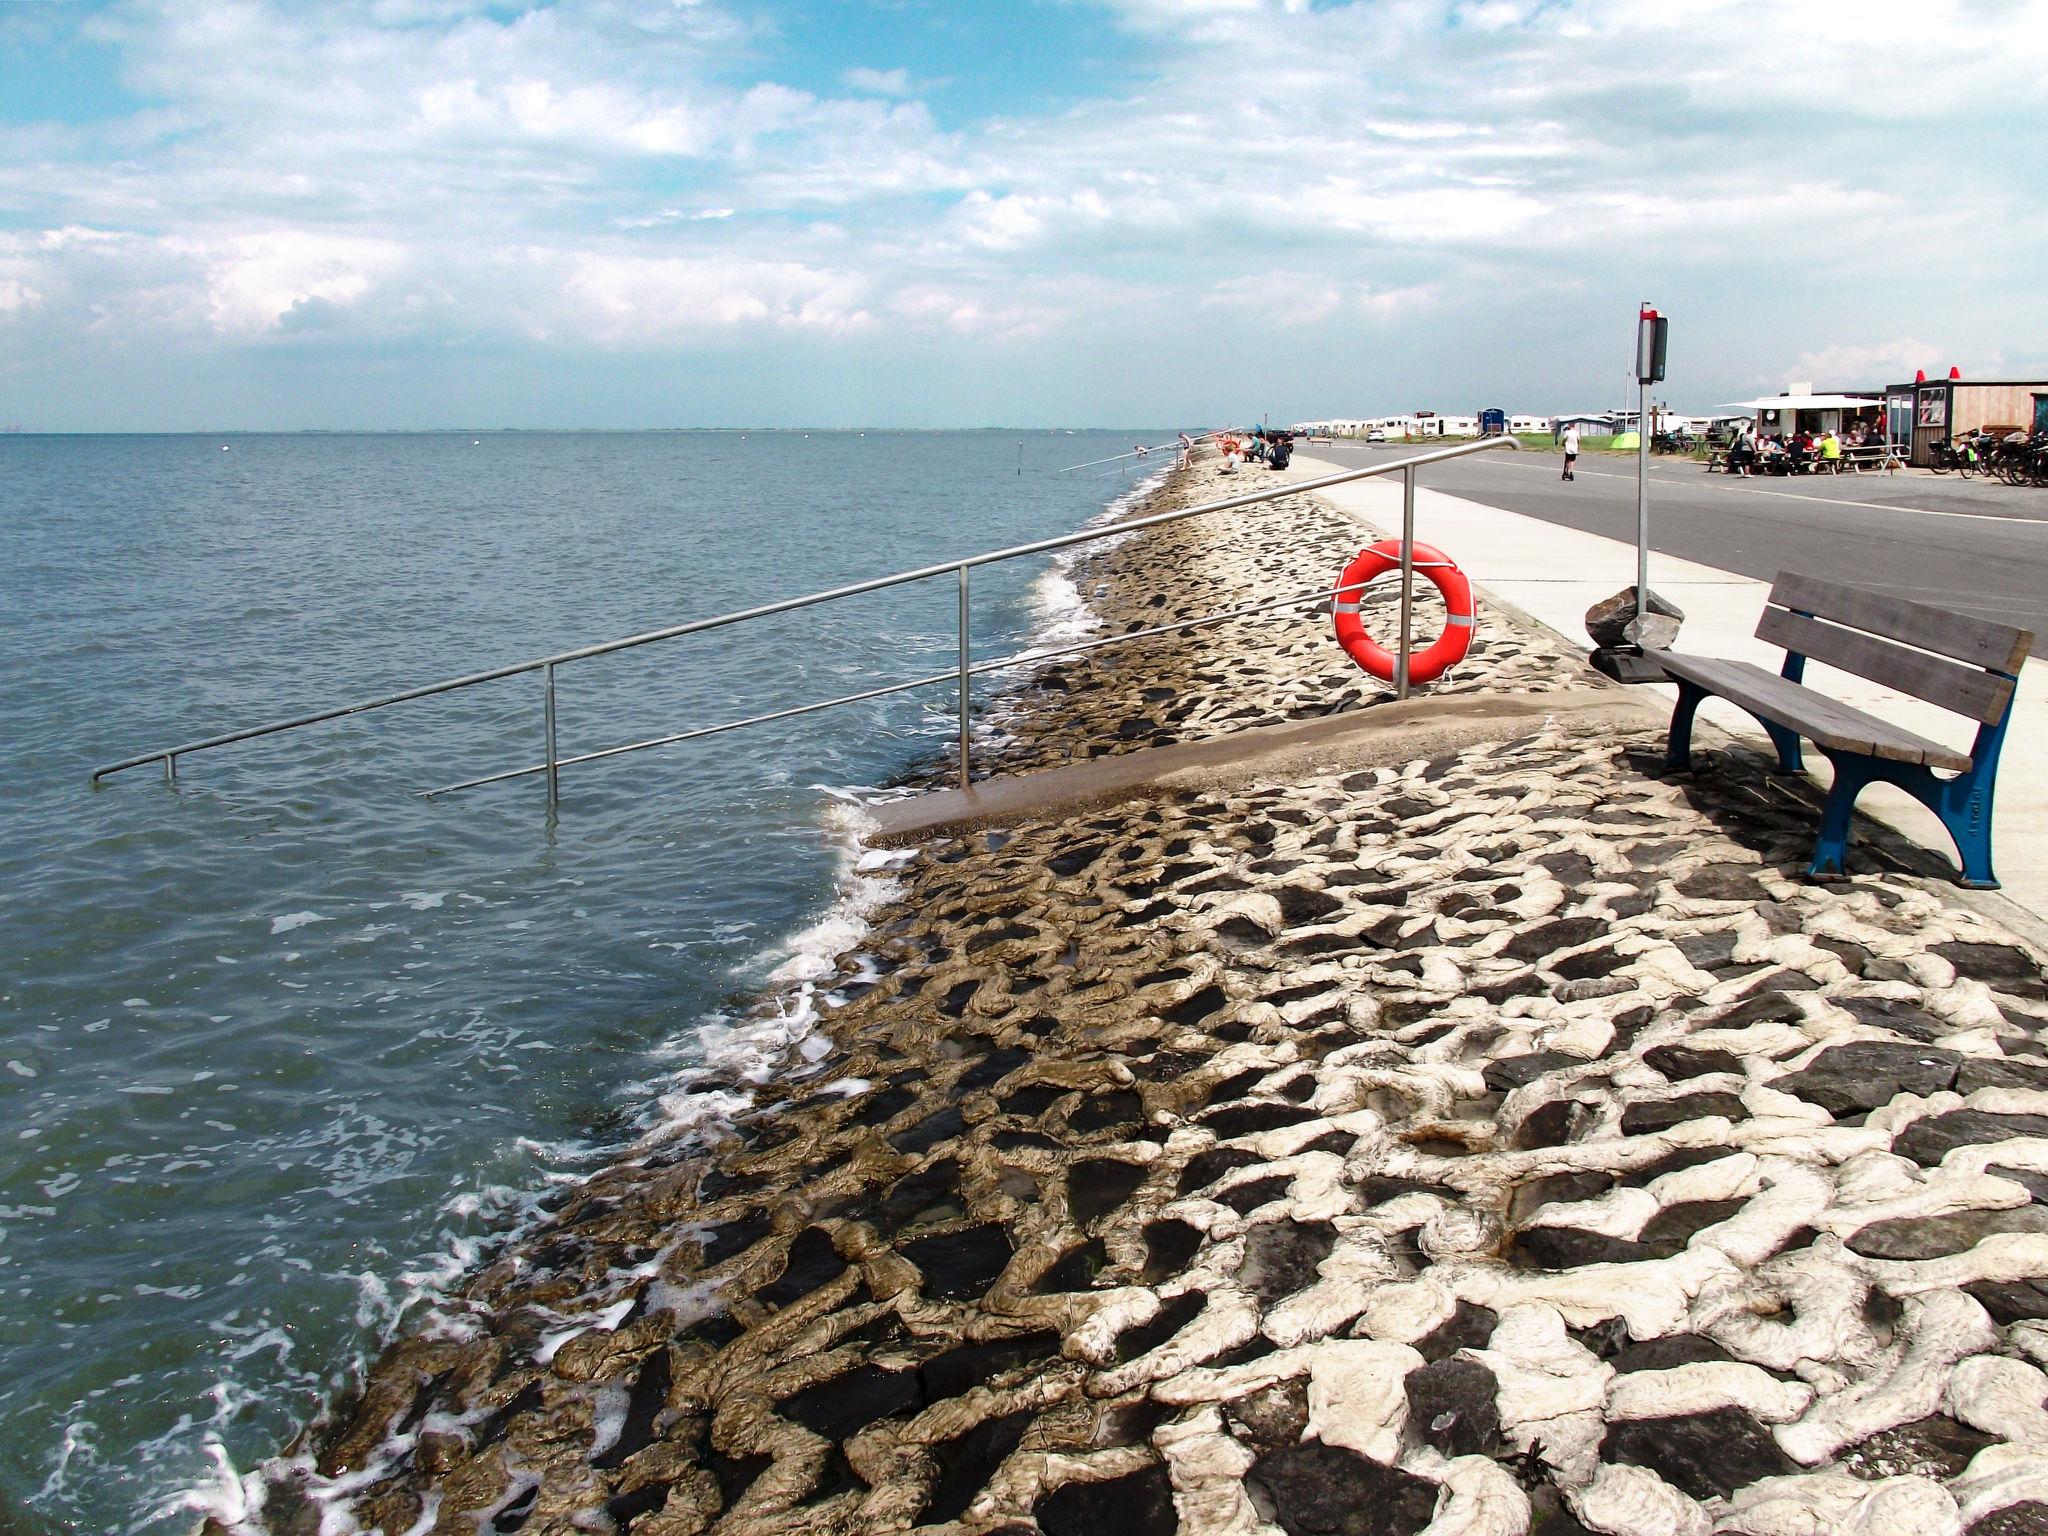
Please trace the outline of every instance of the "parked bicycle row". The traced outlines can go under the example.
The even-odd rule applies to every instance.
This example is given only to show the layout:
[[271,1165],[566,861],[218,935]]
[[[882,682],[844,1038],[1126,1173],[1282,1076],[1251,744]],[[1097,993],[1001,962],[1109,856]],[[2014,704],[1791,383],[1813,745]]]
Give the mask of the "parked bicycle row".
[[2048,486],[2048,431],[2006,433],[1976,432],[1954,439],[1944,438],[1934,443],[1928,467],[1937,474],[1954,471],[1964,477],[1980,475],[2014,485]]

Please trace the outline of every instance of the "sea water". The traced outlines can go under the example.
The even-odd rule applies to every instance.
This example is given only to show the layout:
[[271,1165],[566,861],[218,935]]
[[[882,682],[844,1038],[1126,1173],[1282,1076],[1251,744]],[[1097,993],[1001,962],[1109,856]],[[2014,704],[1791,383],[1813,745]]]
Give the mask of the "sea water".
[[[1160,464],[1057,471],[1129,449],[1133,434],[868,432],[0,437],[0,1531],[183,1531],[347,1385],[394,1326],[449,1286],[544,1193],[644,1135],[688,1133],[744,1104],[743,1087],[822,1056],[813,984],[860,934],[862,907],[888,894],[888,860],[851,844],[834,809],[945,753],[956,730],[951,686],[565,770],[556,813],[535,777],[429,800],[415,791],[541,760],[543,699],[535,673],[184,759],[174,785],[149,767],[91,786],[96,765],[235,728],[1081,526]],[[951,668],[958,592],[951,576],[830,606],[561,666],[556,679],[561,753],[571,755]],[[1039,559],[976,571],[971,589],[977,659],[1085,632],[1078,595],[1057,565]]]

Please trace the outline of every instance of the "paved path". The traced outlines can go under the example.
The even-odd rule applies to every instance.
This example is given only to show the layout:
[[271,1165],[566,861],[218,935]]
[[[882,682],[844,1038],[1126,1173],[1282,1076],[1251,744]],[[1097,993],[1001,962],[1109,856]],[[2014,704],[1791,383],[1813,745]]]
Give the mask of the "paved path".
[[[2048,634],[2048,493],[1973,485],[1966,495],[1924,475],[1863,488],[1922,508],[1872,508],[1851,497],[1856,481],[1822,483],[1809,499],[1793,499],[1772,481],[1757,489],[1674,465],[1658,465],[1652,492],[1652,583],[1687,613],[1679,650],[1743,658],[1776,668],[1783,653],[1752,638],[1771,578],[1780,568],[1804,570],[1926,601],[1949,602]],[[1584,646],[1584,609],[1634,580],[1634,467],[1622,461],[1594,461],[1571,486],[1559,483],[1556,457],[1502,452],[1424,469],[1418,493],[1418,539],[1444,548],[1482,587]],[[2048,916],[2048,683],[2048,658],[2023,669],[1998,786],[1996,864],[2007,897],[2037,918]],[[1817,664],[1809,668],[1808,683],[1943,742],[1968,747],[1970,724],[1946,711]],[[1858,805],[1950,857],[1953,849],[1936,819],[1900,790],[1874,785]],[[1322,493],[1331,503],[1384,529],[1399,529],[1399,481],[1364,481]],[[1318,445],[1315,459],[1298,455],[1289,474],[1306,478],[1400,453]],[[1751,718],[1719,700],[1702,713],[1729,730],[1764,740]],[[1829,778],[1826,760],[1813,753],[1808,760],[1821,783]]]
[[[1733,479],[1685,462],[1652,459],[1652,548],[1681,558],[1768,582],[1781,568],[1808,571],[1905,597],[1949,605],[2048,634],[2048,491],[1925,474]],[[1421,483],[1474,502],[1633,544],[1635,536],[1635,464],[1631,458],[1584,456],[1575,483],[1561,483],[1558,455],[1502,452],[1430,467]],[[1344,468],[1397,458],[1416,449],[1317,445],[1313,456]]]

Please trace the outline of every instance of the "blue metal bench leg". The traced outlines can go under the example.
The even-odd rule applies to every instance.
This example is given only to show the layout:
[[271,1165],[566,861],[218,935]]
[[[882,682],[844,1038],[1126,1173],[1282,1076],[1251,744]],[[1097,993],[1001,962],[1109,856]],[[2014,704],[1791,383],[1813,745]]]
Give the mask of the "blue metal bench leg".
[[1955,843],[1962,867],[1961,885],[1973,889],[1998,889],[2000,884],[1993,873],[1990,793],[1988,783],[1972,783],[1950,812],[1942,818]]
[[1776,749],[1778,757],[1778,772],[1785,774],[1800,774],[1803,770],[1802,750],[1798,733],[1770,721],[1761,721]]
[[1844,857],[1855,799],[1871,780],[1866,760],[1829,755],[1835,772],[1824,806],[1819,833],[1809,873],[1810,877],[1841,876],[1845,874]]
[[1666,772],[1689,770],[1692,766],[1690,755],[1690,737],[1698,704],[1708,695],[1705,689],[1679,679],[1678,696],[1669,731],[1666,766]]

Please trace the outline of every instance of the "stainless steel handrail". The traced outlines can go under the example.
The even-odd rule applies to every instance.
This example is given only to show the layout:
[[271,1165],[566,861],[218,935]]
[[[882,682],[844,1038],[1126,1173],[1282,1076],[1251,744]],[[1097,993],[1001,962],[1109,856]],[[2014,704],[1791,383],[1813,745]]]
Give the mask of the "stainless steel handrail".
[[[1052,552],[1161,525],[1399,472],[1404,480],[1402,614],[1397,689],[1406,697],[1412,569],[1414,471],[1419,467],[1501,447],[1519,448],[1514,437],[1490,437],[1315,479],[1283,483],[1258,491],[937,563],[431,683],[382,696],[207,737],[129,757],[93,770],[91,782],[155,762],[163,765],[166,782],[175,782],[179,757],[536,671],[542,673],[545,761],[535,768],[512,770],[425,793],[439,794],[539,772],[547,776],[550,804],[559,799],[558,773],[561,767],[803,714],[952,680],[959,684],[959,771],[962,784],[970,782],[969,714],[972,676],[1067,651],[1028,653],[996,663],[970,664],[969,571],[977,566]],[[959,629],[957,666],[945,673],[736,721],[564,759],[556,749],[555,670],[564,664],[882,590],[950,573],[957,575]],[[1240,615],[1234,612],[1070,648],[1084,650]],[[1307,600],[1294,597],[1262,608]]]

